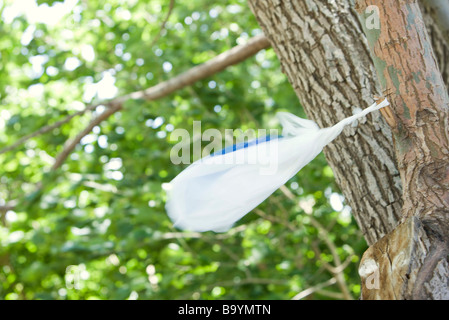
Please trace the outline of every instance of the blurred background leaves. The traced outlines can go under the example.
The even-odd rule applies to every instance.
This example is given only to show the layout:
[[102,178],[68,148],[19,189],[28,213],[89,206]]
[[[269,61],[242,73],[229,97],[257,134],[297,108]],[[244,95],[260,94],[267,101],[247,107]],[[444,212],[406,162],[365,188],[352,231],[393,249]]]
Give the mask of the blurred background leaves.
[[[192,122],[202,120],[202,128],[265,129],[278,127],[273,115],[281,109],[305,117],[298,100],[282,72],[274,52],[268,49],[241,63],[165,98],[151,102],[137,100],[128,102],[125,109],[115,114],[84,138],[60,169],[50,173],[51,165],[67,139],[74,136],[87,125],[93,114],[101,112],[101,106],[0,156],[0,205],[22,198],[21,204],[12,210],[0,212],[0,299],[290,299],[311,288],[305,299],[334,299],[357,298],[360,290],[357,268],[359,256],[367,246],[335,184],[333,175],[322,154],[227,233],[187,233],[174,229],[166,214],[164,185],[186,167],[170,163],[170,149],[177,142],[170,139],[170,134],[176,127],[192,131]],[[0,4],[0,149],[10,145],[25,135],[83,109],[89,104],[153,86],[246,41],[261,32],[245,0],[190,1],[134,0],[84,1],[2,0]],[[44,188],[37,194],[33,192],[40,181]]]

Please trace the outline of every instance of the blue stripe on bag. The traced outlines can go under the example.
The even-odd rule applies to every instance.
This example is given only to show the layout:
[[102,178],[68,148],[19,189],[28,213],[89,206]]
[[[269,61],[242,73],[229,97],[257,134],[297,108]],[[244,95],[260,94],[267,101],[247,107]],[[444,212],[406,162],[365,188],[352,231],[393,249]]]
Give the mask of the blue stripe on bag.
[[268,136],[259,137],[253,140],[249,141],[247,141],[229,146],[219,151],[212,154],[210,155],[212,156],[223,155],[229,153],[255,145],[262,143],[268,142],[272,140],[282,138],[282,136],[272,136],[268,135]]

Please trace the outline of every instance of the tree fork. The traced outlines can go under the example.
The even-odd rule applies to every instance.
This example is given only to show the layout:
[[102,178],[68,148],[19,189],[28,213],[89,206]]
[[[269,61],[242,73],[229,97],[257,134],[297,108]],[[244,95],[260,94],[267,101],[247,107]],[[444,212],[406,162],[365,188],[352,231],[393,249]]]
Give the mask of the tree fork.
[[[382,90],[389,98],[391,105],[388,113],[383,113],[392,130],[397,160],[403,188],[403,202],[401,224],[367,250],[362,258],[359,271],[362,278],[362,299],[449,299],[449,286],[447,280],[449,272],[448,260],[449,244],[449,97],[430,42],[417,0],[384,1],[374,0],[358,0],[356,6],[363,28],[368,40],[371,54]],[[376,13],[380,21],[380,29],[368,28],[366,21]],[[373,5],[377,10],[366,10]]]

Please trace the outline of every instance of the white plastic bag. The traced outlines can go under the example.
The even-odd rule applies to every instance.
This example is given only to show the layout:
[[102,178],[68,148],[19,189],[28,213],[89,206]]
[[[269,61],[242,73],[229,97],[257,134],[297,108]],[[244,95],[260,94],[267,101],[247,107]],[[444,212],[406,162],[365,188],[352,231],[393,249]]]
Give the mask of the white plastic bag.
[[342,120],[332,127],[320,129],[315,122],[297,117],[290,113],[282,112],[276,114],[283,128],[282,137],[267,139],[261,139],[250,142],[234,151],[220,153],[203,158],[193,163],[171,181],[167,195],[166,210],[175,227],[185,230],[202,232],[210,230],[217,232],[224,232],[231,228],[233,224],[261,203],[320,153],[324,147],[338,136],[345,126],[373,111],[389,105],[387,99],[377,105],[376,103],[357,114]]

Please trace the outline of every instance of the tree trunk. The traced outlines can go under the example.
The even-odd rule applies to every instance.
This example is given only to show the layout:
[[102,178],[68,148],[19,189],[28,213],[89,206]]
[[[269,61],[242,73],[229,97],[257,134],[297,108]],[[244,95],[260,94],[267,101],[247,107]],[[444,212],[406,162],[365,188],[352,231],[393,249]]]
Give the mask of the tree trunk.
[[[369,49],[356,13],[347,1],[281,1],[277,0],[261,1],[250,0],[249,4],[259,23],[281,62],[282,69],[287,76],[308,116],[322,127],[330,126],[342,119],[353,114],[354,108],[364,108],[372,104],[374,96],[380,94],[376,73],[369,54]],[[393,229],[399,220],[402,203],[402,190],[400,178],[396,163],[391,131],[378,112],[368,116],[367,124],[353,128],[346,128],[341,136],[325,148],[324,152],[339,185],[368,243],[372,244]]]
[[[382,95],[381,88],[370,53],[370,47],[357,13],[350,1],[338,0],[269,0],[263,1],[249,0],[250,6],[265,34],[270,41],[281,62],[282,69],[287,76],[308,116],[322,127],[329,126],[350,115],[356,107],[364,108],[373,103],[373,97]],[[431,246],[420,218],[413,214],[397,228],[403,212],[402,208],[412,208],[414,204],[409,197],[403,198],[403,183],[414,179],[404,179],[403,169],[399,167],[394,145],[394,131],[378,113],[368,117],[367,124],[353,128],[346,128],[343,134],[324,150],[327,159],[334,172],[337,182],[351,207],[355,218],[373,252],[373,244],[384,243],[383,250],[394,242],[385,240],[407,236],[409,241],[403,241],[403,247],[395,246],[399,250],[397,263],[403,262],[404,266],[392,265],[406,272],[392,274],[387,272],[391,265],[381,265],[373,256],[361,263],[360,270],[362,278],[362,298],[418,298],[417,293],[410,295],[410,286],[398,287],[398,283],[409,276],[408,270],[420,270],[423,260],[432,260],[425,266],[433,270],[437,264],[442,276],[447,272],[447,265],[428,256],[441,257],[443,250],[441,244],[430,250],[425,250],[418,254],[417,245],[425,243]],[[442,162],[424,167],[423,172],[437,172],[443,176],[447,173]],[[446,42],[441,43],[440,65],[446,66],[447,50]],[[440,121],[442,128],[447,125],[441,117],[442,113],[433,116],[429,110],[427,116],[430,120]],[[422,273],[418,282],[428,282],[430,278],[428,271],[425,277]],[[437,294],[421,293],[427,297],[437,298]],[[434,280],[442,285],[446,282],[434,276]],[[385,290],[393,294],[386,296],[378,293]],[[391,282],[393,276],[398,276],[397,283]],[[410,186],[405,183],[404,191],[408,192]],[[393,285],[394,289],[386,290],[387,285]],[[429,16],[428,23],[434,20]],[[441,192],[434,190],[435,195]],[[435,182],[426,180],[430,184]]]
[[435,58],[430,39],[427,32],[418,2],[414,0],[396,1],[358,0],[356,6],[362,21],[366,21],[368,7],[378,7],[377,15],[381,22],[378,30],[366,28],[367,24],[361,22],[368,39],[371,53],[383,91],[390,95],[391,111],[388,117],[394,138],[399,169],[403,187],[402,225],[370,248],[364,255],[360,265],[368,264],[379,268],[378,272],[382,277],[380,284],[383,290],[365,286],[361,293],[364,298],[434,299],[449,298],[449,289],[447,278],[449,271],[448,261],[449,245],[449,97]]

